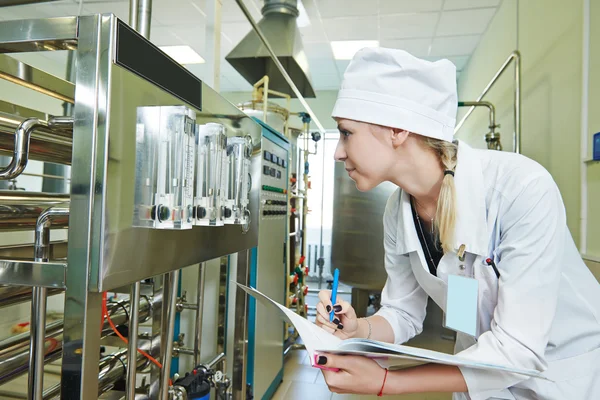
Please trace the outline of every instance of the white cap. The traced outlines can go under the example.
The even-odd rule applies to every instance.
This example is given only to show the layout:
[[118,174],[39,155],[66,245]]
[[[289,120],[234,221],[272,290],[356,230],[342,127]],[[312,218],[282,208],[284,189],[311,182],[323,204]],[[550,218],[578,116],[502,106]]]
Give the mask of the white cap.
[[385,48],[364,48],[355,54],[344,74],[344,78],[331,117],[343,118],[406,130],[421,135],[451,142],[453,138],[457,108],[456,69],[454,64],[447,60],[431,62],[417,58],[405,51]]

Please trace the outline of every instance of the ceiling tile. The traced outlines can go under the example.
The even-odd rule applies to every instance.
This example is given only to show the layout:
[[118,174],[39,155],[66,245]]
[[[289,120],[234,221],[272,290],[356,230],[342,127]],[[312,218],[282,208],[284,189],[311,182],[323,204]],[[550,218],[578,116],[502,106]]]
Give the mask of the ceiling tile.
[[[129,6],[128,2],[118,1],[103,1],[101,2],[87,3],[86,1],[84,4],[84,8],[87,14],[107,13],[112,13],[122,20],[128,22],[129,20]],[[153,12],[153,20],[155,20],[156,12]]]
[[376,6],[374,6],[372,2],[363,0],[321,0],[317,2],[317,6],[322,18],[350,17],[359,16],[374,16],[378,15],[378,10]]
[[323,25],[320,20],[314,18],[310,26],[299,28],[302,38],[303,43],[315,42],[322,42],[327,41],[327,36],[324,29]]
[[310,45],[305,45],[304,50],[308,58],[329,58],[333,57],[333,55],[330,42],[322,42],[318,43],[310,43]]
[[188,44],[174,33],[171,27],[157,26],[159,27],[151,27],[150,38],[151,42],[158,46],[175,45],[179,45]]
[[184,25],[174,26],[170,27],[172,33],[184,43],[188,45],[198,52],[202,57],[204,52],[205,46],[205,28],[203,23],[192,25]]
[[465,9],[474,8],[495,7],[500,6],[501,0],[445,0],[444,7],[445,10]]
[[[238,4],[233,0],[223,0],[221,9],[222,21],[223,23],[228,22],[236,22],[245,21],[249,24],[246,17],[241,10]],[[249,10],[251,14],[255,21],[259,21],[262,17],[259,6],[254,1],[250,0],[245,0],[244,3]]]
[[440,11],[442,8],[443,0],[379,0],[379,14],[383,15],[401,13],[409,13],[433,11]]
[[387,16],[381,16],[380,21],[380,39],[394,39],[417,38],[425,38],[434,36],[435,27],[439,18],[439,13],[424,13],[420,14],[407,14]]
[[469,10],[455,11],[447,11],[443,12],[436,32],[436,36],[466,35],[469,34],[483,34],[486,30],[489,24],[496,12],[496,8],[488,8],[484,9]]
[[391,40],[387,39],[380,42],[381,47],[385,47],[397,49],[401,49],[406,51],[417,57],[425,57],[429,55],[429,49],[433,39],[413,39]]
[[247,22],[234,22],[222,23],[222,32],[235,47],[252,29],[250,23],[246,21]]
[[[368,17],[360,18],[355,18],[324,19],[323,23],[325,31],[329,40],[333,41],[356,40],[377,40],[378,36],[378,28],[377,17]],[[360,26],[360,30],[356,28]]]
[[470,36],[440,37],[434,38],[432,45],[430,56],[435,57],[441,57],[456,56],[469,55],[474,51],[478,44],[480,39],[480,35],[468,35]]
[[153,3],[152,16],[161,24],[166,26],[178,24],[192,24],[200,22],[204,23],[205,19],[205,14],[194,4],[188,0],[161,0]]

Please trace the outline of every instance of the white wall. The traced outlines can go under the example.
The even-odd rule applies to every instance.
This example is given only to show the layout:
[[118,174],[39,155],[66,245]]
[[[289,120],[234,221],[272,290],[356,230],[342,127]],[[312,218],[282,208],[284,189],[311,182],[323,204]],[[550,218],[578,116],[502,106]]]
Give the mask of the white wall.
[[[550,171],[559,187],[565,203],[569,228],[576,242],[579,240],[580,210],[580,134],[582,82],[582,0],[567,1],[559,0],[504,0],[497,14],[471,59],[459,82],[459,100],[474,100],[513,50],[518,49],[522,55],[522,153],[539,162]],[[504,148],[511,150],[513,125],[512,116],[513,99],[512,88],[514,74],[511,68],[498,82],[486,98],[497,106]],[[482,136],[487,130],[487,114],[481,110],[460,132],[458,137],[478,147],[484,147]]]

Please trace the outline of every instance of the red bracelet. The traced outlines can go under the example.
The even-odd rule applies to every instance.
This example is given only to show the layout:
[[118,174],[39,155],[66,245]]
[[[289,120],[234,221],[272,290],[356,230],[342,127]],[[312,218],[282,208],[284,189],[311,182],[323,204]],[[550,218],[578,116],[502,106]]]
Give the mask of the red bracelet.
[[378,394],[378,395],[376,396],[381,397],[383,396],[383,392],[385,385],[388,373],[388,369],[386,367],[385,372],[384,379],[382,384],[381,389]]

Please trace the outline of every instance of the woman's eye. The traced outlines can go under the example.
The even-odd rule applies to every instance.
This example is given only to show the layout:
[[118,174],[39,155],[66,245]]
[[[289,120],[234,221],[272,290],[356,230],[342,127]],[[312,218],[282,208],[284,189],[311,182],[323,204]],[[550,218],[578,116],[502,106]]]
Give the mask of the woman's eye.
[[344,137],[348,137],[352,134],[348,131],[344,130],[340,130],[340,134],[344,136]]

